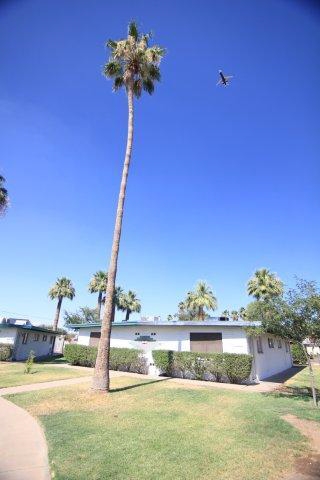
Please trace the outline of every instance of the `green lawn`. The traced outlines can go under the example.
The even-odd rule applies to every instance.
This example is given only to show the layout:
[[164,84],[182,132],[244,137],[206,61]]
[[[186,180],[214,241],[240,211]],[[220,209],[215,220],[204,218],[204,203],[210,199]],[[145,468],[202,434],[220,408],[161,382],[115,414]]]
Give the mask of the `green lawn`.
[[22,363],[0,362],[0,388],[43,382],[90,375],[91,371],[80,370],[62,367],[51,366],[45,364],[35,363],[31,374],[25,374],[24,371],[25,365]]
[[9,396],[10,400],[25,408],[40,420],[45,429],[49,447],[49,454],[55,480],[124,480],[201,480],[268,480],[281,478],[282,473],[292,467],[295,458],[306,451],[307,445],[300,433],[280,417],[289,412],[300,417],[320,421],[320,411],[313,408],[309,398],[288,397],[284,393],[276,394],[241,393],[225,390],[175,384],[169,380],[151,381],[119,377],[112,380],[112,392],[108,395],[92,393],[86,384]]
[[[307,367],[303,369],[284,384],[287,386],[301,389],[309,389],[310,387],[310,379],[309,370]],[[314,374],[316,387],[319,391],[320,393],[320,365],[313,365]]]

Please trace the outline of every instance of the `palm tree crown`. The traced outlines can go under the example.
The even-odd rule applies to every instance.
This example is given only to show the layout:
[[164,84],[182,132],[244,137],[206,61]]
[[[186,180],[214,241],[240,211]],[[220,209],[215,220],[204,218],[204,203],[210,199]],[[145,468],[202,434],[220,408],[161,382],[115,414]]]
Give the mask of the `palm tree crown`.
[[229,318],[230,314],[229,310],[224,310],[223,312],[222,310],[221,316],[224,317]]
[[94,293],[105,292],[107,287],[107,282],[108,276],[107,272],[100,270],[95,273],[91,279],[88,288],[90,293]]
[[128,321],[131,313],[134,312],[140,313],[141,309],[141,305],[140,301],[137,297],[136,293],[130,290],[126,293],[125,292],[119,295],[119,309],[126,312],[126,321]]
[[197,311],[197,316],[199,320],[204,320],[205,316],[205,309],[210,310],[215,310],[217,307],[217,300],[211,288],[207,283],[203,281],[199,281],[196,286],[194,291],[188,292],[187,297],[185,303],[188,309],[195,310]]
[[271,273],[267,268],[263,268],[256,271],[247,284],[247,290],[248,294],[254,296],[258,300],[263,300],[279,296],[283,293],[283,282],[273,273]]
[[62,278],[58,278],[56,282],[52,287],[49,292],[49,296],[52,300],[56,298],[67,298],[71,300],[74,298],[75,294],[75,290],[71,281],[71,280],[65,277],[60,277]]
[[8,205],[9,200],[8,197],[8,192],[6,188],[4,188],[3,184],[5,183],[5,179],[4,177],[0,175],[0,214],[5,212],[6,209]]
[[127,90],[132,89],[134,95],[139,98],[143,90],[147,91],[149,94],[153,94],[155,81],[159,81],[161,76],[160,73],[159,64],[165,53],[164,49],[156,45],[149,47],[149,41],[152,34],[143,34],[139,33],[136,22],[130,22],[128,29],[128,37],[117,41],[109,40],[106,45],[111,51],[111,55],[104,68],[103,74],[107,77],[113,79],[113,90],[116,91],[124,86]]

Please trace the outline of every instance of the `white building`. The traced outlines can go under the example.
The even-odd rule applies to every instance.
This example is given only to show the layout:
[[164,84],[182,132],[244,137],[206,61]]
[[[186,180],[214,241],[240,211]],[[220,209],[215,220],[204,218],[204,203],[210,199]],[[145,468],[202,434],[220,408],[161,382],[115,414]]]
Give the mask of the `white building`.
[[[149,361],[149,373],[156,373],[152,358],[152,350],[168,350],[181,351],[241,353],[254,355],[252,377],[258,381],[285,370],[292,366],[292,361],[289,342],[271,335],[262,335],[258,337],[249,337],[246,331],[246,327],[258,326],[260,322],[230,321],[223,321],[212,318],[206,321],[200,322],[116,322],[112,324],[111,347],[134,348],[144,351]],[[101,328],[100,324],[85,324],[69,326],[79,331],[78,344],[85,345],[97,346],[99,341]]]
[[18,361],[27,359],[31,350],[34,352],[35,357],[43,357],[58,353],[62,342],[63,345],[63,337],[58,333],[48,329],[37,327],[32,325],[29,320],[9,319],[3,319],[0,325],[0,344],[8,344],[13,348],[12,360],[18,360]]

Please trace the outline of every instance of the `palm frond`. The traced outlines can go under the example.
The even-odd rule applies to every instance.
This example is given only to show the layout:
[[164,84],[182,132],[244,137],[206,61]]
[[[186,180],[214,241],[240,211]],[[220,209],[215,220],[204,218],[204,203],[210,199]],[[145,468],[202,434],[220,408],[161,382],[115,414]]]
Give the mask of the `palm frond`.
[[134,95],[138,98],[140,98],[142,91],[142,83],[141,79],[138,79],[133,82],[133,91]]
[[154,85],[153,81],[150,78],[146,78],[148,79],[143,80],[142,85],[144,90],[151,95],[153,94],[154,90]]
[[119,76],[122,72],[122,68],[120,63],[116,61],[112,60],[109,61],[109,62],[105,64],[103,72],[106,77],[112,78],[116,76]]
[[115,41],[111,39],[110,39],[106,42],[106,46],[112,50],[116,49],[117,45],[117,41]]
[[128,26],[128,35],[134,38],[136,42],[138,39],[139,35],[137,23],[135,21],[131,21]]
[[114,91],[116,92],[117,91],[124,85],[124,81],[122,76],[119,76],[114,79],[113,90]]

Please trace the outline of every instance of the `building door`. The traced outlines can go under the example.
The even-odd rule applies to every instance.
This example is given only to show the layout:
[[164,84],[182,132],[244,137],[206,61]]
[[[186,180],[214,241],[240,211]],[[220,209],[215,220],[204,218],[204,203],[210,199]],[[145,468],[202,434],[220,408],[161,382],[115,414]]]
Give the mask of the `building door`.
[[193,352],[209,353],[216,352],[223,352],[222,341],[222,333],[216,333],[202,332],[200,333],[190,333],[190,350]]
[[89,345],[92,346],[96,347],[98,346],[101,334],[100,332],[90,332],[90,336]]

